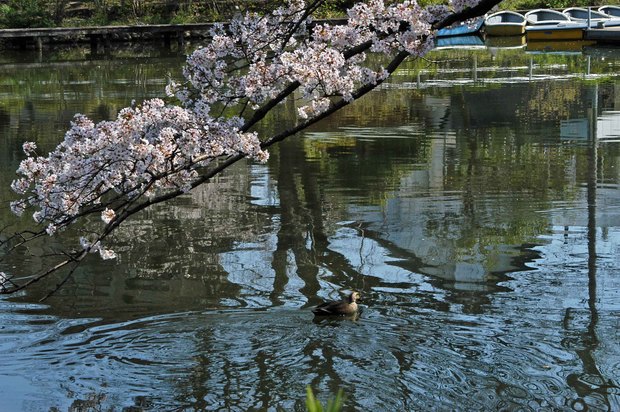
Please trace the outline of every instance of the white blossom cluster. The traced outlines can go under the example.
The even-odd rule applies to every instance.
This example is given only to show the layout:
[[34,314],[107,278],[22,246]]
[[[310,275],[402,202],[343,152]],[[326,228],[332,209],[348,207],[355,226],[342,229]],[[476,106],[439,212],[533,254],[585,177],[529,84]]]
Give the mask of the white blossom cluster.
[[[13,181],[12,190],[26,197],[11,203],[12,211],[20,216],[28,206],[35,206],[33,217],[37,223],[45,222],[49,235],[74,220],[84,206],[102,203],[102,196],[112,192],[131,198],[143,194],[149,195],[161,190],[172,189],[189,190],[197,174],[195,168],[204,165],[210,160],[223,155],[244,154],[260,161],[266,161],[268,154],[260,148],[260,143],[255,133],[241,133],[238,129],[239,120],[216,121],[206,114],[176,106],[165,105],[161,98],[144,101],[141,106],[121,110],[116,120],[95,124],[84,115],[76,115],[62,143],[46,157],[36,155],[36,145],[32,142],[24,143],[23,148],[28,157],[21,162],[17,172],[21,177]],[[102,214],[102,220],[107,224],[115,218],[114,211],[106,208]]]
[[454,12],[460,12],[469,8],[472,8],[476,6],[480,3],[480,0],[450,0],[450,5]]
[[[356,4],[348,13],[347,25],[317,24],[309,30],[310,18],[292,29],[289,22],[298,19],[305,5],[303,1],[295,1],[268,16],[248,14],[228,27],[218,26],[213,32],[213,39],[210,44],[196,51],[188,58],[184,73],[189,83],[189,89],[173,83],[166,89],[169,95],[178,97],[185,105],[247,102],[254,108],[273,98],[292,82],[299,82],[302,96],[308,103],[299,109],[299,117],[306,118],[320,113],[329,107],[330,98],[336,96],[350,100],[356,87],[383,80],[386,74],[382,69],[376,71],[363,66],[366,56],[362,53],[347,57],[346,52],[357,45],[372,41],[372,51],[389,54],[403,50],[417,56],[424,54],[433,47],[431,24],[445,16],[449,11],[447,7],[423,9],[414,1],[407,0],[395,5],[385,5],[383,0],[372,0]],[[241,58],[247,66],[241,75],[235,68]]]
[[[76,115],[62,143],[46,156],[37,155],[35,142],[27,142],[22,146],[28,157],[19,165],[18,177],[12,184],[13,190],[24,197],[10,204],[13,212],[21,216],[27,208],[34,209],[33,220],[44,225],[49,236],[73,222],[87,209],[101,211],[101,219],[107,226],[119,218],[110,199],[115,198],[128,201],[168,190],[189,190],[198,177],[197,168],[220,156],[242,154],[259,161],[267,161],[268,153],[262,149],[257,134],[245,131],[252,126],[241,116],[246,114],[244,107],[258,109],[295,84],[304,102],[297,112],[301,119],[311,118],[328,110],[334,99],[352,100],[354,91],[361,86],[376,84],[388,75],[384,68],[372,69],[364,66],[366,55],[354,48],[371,42],[370,51],[391,54],[403,51],[416,56],[425,54],[433,45],[431,25],[449,14],[449,7],[433,6],[425,9],[412,0],[406,0],[394,5],[385,5],[383,0],[371,0],[357,4],[349,11],[347,25],[312,24],[311,18],[305,15],[306,5],[303,0],[290,0],[267,16],[249,13],[236,19],[229,24],[215,26],[210,44],[197,50],[188,57],[184,72],[186,82],[179,84],[171,81],[166,88],[166,94],[179,100],[182,105],[168,105],[159,99],[148,100],[137,106],[123,109],[115,120],[95,124],[84,115]],[[84,250],[99,251],[103,258],[113,258],[115,252],[105,249],[96,238],[93,242],[82,240]],[[211,116],[213,105],[229,109],[237,107],[238,117]],[[479,0],[452,0],[452,8],[456,10],[471,6]]]

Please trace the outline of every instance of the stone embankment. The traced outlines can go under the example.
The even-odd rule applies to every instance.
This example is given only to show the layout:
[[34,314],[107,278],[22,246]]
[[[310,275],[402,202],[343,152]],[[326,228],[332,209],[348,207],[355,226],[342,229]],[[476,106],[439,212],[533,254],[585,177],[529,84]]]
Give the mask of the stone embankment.
[[102,47],[106,51],[113,41],[131,41],[160,38],[169,49],[174,39],[181,49],[186,38],[208,36],[209,30],[213,27],[213,23],[195,23],[193,24],[173,24],[151,25],[73,27],[65,28],[43,28],[9,29],[0,30],[0,40],[6,48],[22,48],[35,47],[41,50],[46,44],[57,43],[75,43],[86,42],[90,43],[91,51],[95,53]]

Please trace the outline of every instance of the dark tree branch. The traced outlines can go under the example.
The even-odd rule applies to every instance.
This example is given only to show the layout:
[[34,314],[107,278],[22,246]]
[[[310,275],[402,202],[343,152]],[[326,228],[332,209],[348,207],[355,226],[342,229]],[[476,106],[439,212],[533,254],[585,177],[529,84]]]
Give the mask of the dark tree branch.
[[432,27],[433,30],[438,30],[449,26],[457,22],[464,21],[468,19],[478,17],[483,15],[489,11],[494,7],[499,4],[502,0],[482,0],[474,7],[468,8],[458,13],[452,14],[440,21],[433,24]]

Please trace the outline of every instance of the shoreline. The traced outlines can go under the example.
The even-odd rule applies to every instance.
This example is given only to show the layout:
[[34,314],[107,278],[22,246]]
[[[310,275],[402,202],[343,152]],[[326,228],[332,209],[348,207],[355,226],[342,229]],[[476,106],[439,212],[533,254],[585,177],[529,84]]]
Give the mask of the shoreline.
[[75,43],[90,44],[91,51],[96,55],[101,47],[106,53],[110,48],[112,42],[135,42],[160,40],[167,49],[172,49],[172,44],[176,43],[178,50],[183,48],[186,39],[202,37],[206,37],[210,30],[218,23],[193,23],[189,24],[128,25],[118,26],[95,26],[77,27],[43,28],[5,29],[0,30],[0,42],[3,48],[16,49],[26,49],[34,47],[40,51],[49,45],[68,43]]
[[[205,23],[165,24],[139,25],[95,26],[73,27],[35,28],[5,29],[0,29],[0,48],[25,49],[33,47],[40,50],[51,44],[72,43],[90,43],[91,51],[96,54],[99,48],[103,47],[104,51],[109,48],[112,42],[127,41],[132,42],[149,41],[160,39],[165,47],[172,50],[172,43],[176,43],[178,50],[182,49],[186,39],[208,37],[210,30],[218,24],[229,24],[224,22],[209,22]],[[334,19],[316,20],[315,23],[346,24],[347,19]]]

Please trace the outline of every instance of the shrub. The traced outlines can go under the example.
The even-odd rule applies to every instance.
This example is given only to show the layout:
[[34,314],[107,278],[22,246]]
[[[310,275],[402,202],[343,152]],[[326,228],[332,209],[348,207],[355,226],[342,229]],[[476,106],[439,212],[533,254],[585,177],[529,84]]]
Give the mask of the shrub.
[[48,9],[47,5],[45,0],[9,0],[0,7],[0,26],[7,28],[21,28],[44,27],[49,27],[53,25],[53,17]]

